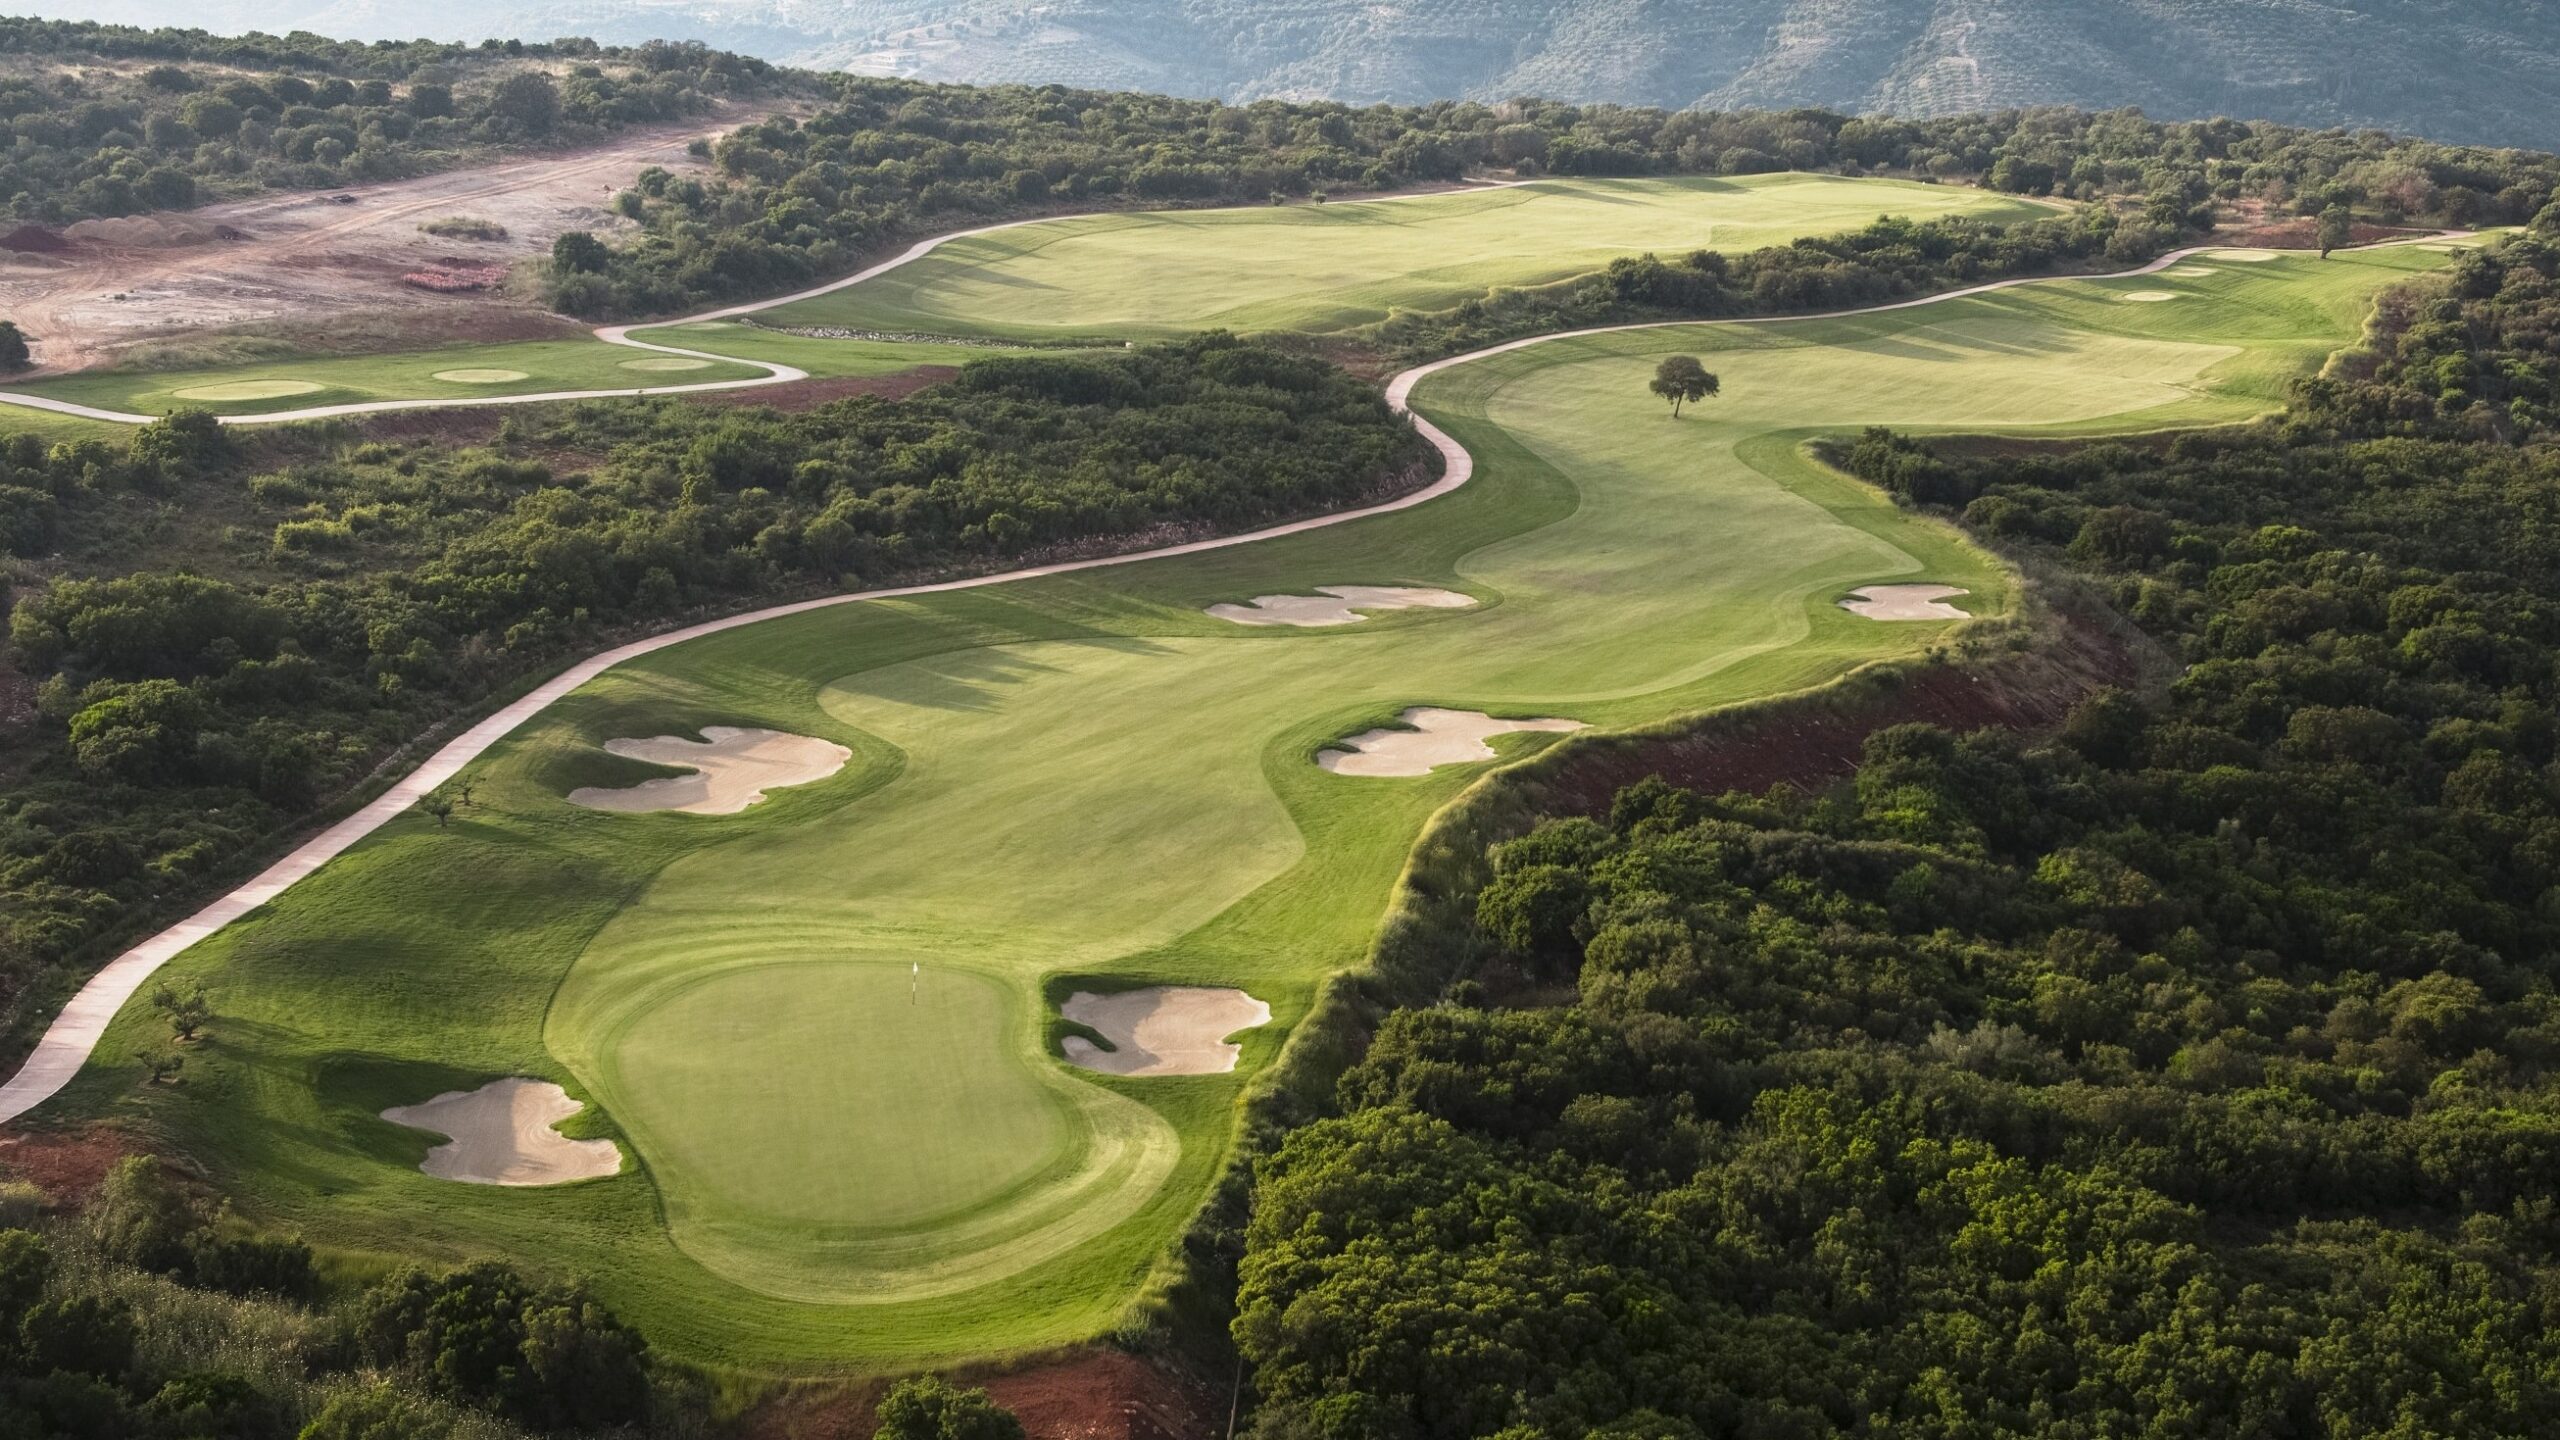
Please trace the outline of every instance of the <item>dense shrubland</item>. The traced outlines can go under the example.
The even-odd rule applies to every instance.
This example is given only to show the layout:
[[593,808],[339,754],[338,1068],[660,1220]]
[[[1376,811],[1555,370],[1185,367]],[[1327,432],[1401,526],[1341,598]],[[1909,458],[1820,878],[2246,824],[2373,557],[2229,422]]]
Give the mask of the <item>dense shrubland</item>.
[[2549,442],[2560,263],[2526,241],[2394,300],[2373,346],[2270,425],[2150,446],[1966,450],[1873,432],[1842,457],[1859,473],[2082,578],[2182,662],[2173,681],[2091,699],[2050,737],[1893,728],[1874,736],[1854,777],[1816,793],[1704,796],[1650,781],[1620,792],[1606,818],[1557,818],[1492,850],[1490,877],[1440,948],[1483,958],[1436,1006],[1393,1014],[1337,1090],[1338,1113],[1294,1134],[1259,1172],[1235,1328],[1264,1396],[1264,1436],[2180,1434],[2532,1434],[2560,1402],[2560,988],[2560,453]]
[[127,450],[98,441],[45,447],[22,435],[0,450],[0,540],[19,556],[65,556],[16,595],[10,657],[34,688],[35,717],[13,737],[0,801],[0,999],[18,1026],[30,986],[123,925],[135,905],[205,884],[314,805],[358,780],[396,744],[608,632],[751,601],[997,565],[1027,555],[1227,528],[1343,506],[1419,474],[1432,453],[1374,392],[1325,365],[1213,336],[1100,357],[990,358],[907,400],[853,399],[804,414],[621,402],[510,417],[493,446],[354,442],[328,429],[239,440],[199,414],[143,428]]
[[[780,118],[733,132],[714,148],[719,174],[709,183],[652,173],[618,203],[647,226],[641,238],[590,265],[554,273],[553,300],[578,315],[657,313],[780,290],[845,271],[895,242],[996,217],[1059,208],[1099,209],[1272,200],[1447,182],[1490,170],[1563,175],[1747,174],[1781,170],[1892,171],[2111,204],[2090,241],[2146,256],[2162,239],[2210,223],[2217,207],[2266,206],[2278,214],[2316,215],[2335,204],[2384,221],[2475,223],[2530,219],[2560,188],[2560,158],[2229,121],[2163,124],[2133,114],[2040,110],[1909,123],[1808,111],[1708,113],[1516,102],[1367,107],[1263,101],[1246,106],[1054,87],[957,87],[835,76],[836,102],[801,120]],[[2065,226],[2044,240],[1967,242],[1985,247],[2046,248],[2077,231]]]
[[[138,1156],[118,1162],[78,1216],[47,1217],[40,1191],[0,1184],[0,1438],[127,1437],[142,1440],[474,1440],[628,1427],[623,1433],[682,1433],[705,1409],[695,1386],[654,1372],[646,1344],[576,1285],[535,1281],[492,1263],[436,1274],[410,1268],[360,1292],[325,1295],[299,1242],[260,1236],[177,1185],[154,1159]],[[257,1266],[206,1260],[227,1253],[259,1256]]]
[[622,126],[699,115],[720,97],[753,93],[775,80],[765,63],[685,44],[606,50],[585,42],[469,47],[421,42],[370,47],[309,36],[222,38],[195,31],[144,31],[82,23],[0,18],[0,57],[33,57],[47,64],[0,68],[0,118],[9,143],[0,152],[0,196],[11,219],[49,224],[187,206],[263,189],[317,188],[396,178],[535,147],[575,147]]

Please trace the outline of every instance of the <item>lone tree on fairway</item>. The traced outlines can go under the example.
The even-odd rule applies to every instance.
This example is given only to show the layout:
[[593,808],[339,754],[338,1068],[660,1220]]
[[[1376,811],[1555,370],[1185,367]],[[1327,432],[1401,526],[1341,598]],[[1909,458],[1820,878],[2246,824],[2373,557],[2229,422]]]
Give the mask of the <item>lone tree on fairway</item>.
[[2321,259],[2327,259],[2333,251],[2349,244],[2352,238],[2352,215],[2346,207],[2333,204],[2323,211],[2318,222],[2317,240]]
[[1720,378],[1705,369],[1697,356],[1668,356],[1659,363],[1649,387],[1653,393],[1671,403],[1673,418],[1677,419],[1684,404],[1705,399],[1720,392]]

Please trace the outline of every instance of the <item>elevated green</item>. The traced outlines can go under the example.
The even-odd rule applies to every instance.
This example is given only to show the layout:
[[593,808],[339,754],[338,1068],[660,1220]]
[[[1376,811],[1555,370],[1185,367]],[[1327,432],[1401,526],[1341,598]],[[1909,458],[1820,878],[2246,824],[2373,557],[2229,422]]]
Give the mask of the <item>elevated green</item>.
[[924,258],[852,288],[768,312],[765,323],[951,335],[1159,337],[1206,328],[1327,333],[1380,319],[1396,307],[1442,308],[1495,286],[1529,285],[1588,272],[1624,254],[1712,249],[1733,253],[1856,229],[1887,212],[1925,219],[1960,214],[2000,222],[2045,216],[2050,210],[1976,189],[1806,174],[1541,182],[1519,186],[1339,204],[1085,216],[1022,226],[946,243]]
[[[1625,726],[1799,688],[1943,641],[1946,624],[1880,625],[1836,608],[1851,587],[1901,579],[1962,585],[1976,614],[2007,609],[2010,578],[1957,537],[1805,458],[1805,437],[1860,424],[2078,434],[2240,418],[2355,333],[2374,290],[2444,257],[2412,250],[2205,267],[2203,276],[2059,283],[1851,320],[1657,328],[1556,341],[1444,372],[1416,400],[1480,459],[1472,484],[1427,506],[1263,544],[989,589],[836,607],[714,636],[619,668],[542,715],[478,764],[477,802],[447,829],[410,817],[175,963],[175,981],[206,980],[220,1016],[177,1087],[145,1088],[114,1058],[77,1081],[64,1113],[119,1116],[197,1160],[251,1212],[343,1249],[456,1257],[493,1253],[580,1273],[673,1353],[755,1369],[896,1365],[1060,1343],[1109,1328],[1217,1173],[1239,1097],[1332,972],[1357,963],[1415,833],[1481,766],[1395,781],[1328,776],[1309,757],[1326,742],[1424,703]],[[379,1108],[509,1072],[555,1078],[598,1106],[586,1125],[633,1148],[635,1171],[554,1191],[491,1191],[433,1181],[414,1169],[429,1140],[375,1119]],[[1117,1081],[1043,1056],[1044,989],[1062,974],[1240,984],[1274,1006],[1233,1076]],[[599,742],[725,721],[826,736],[856,750],[844,773],[730,817],[598,815],[564,803],[569,787],[630,778]],[[1337,631],[1240,630],[1199,613],[1208,603],[1342,582],[1445,585],[1481,598],[1477,611],[1397,612]],[[1644,382],[1664,353],[1699,353],[1724,378],[1723,396],[1675,422]],[[129,1056],[156,1022],[137,1008],[98,1053]]]

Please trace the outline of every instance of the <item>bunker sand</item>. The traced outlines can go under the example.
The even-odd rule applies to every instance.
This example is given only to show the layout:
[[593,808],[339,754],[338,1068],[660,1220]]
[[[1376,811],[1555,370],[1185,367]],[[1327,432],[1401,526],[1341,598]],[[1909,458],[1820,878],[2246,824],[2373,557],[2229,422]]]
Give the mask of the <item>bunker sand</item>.
[[555,1083],[509,1076],[474,1090],[447,1092],[417,1104],[387,1108],[380,1115],[392,1123],[449,1136],[448,1142],[431,1149],[418,1168],[430,1176],[458,1182],[511,1187],[555,1185],[618,1174],[621,1152],[611,1140],[571,1140],[553,1127],[584,1108]]
[[1498,719],[1481,712],[1415,706],[1402,712],[1403,729],[1376,729],[1353,736],[1317,754],[1317,765],[1335,774],[1364,777],[1407,777],[1424,775],[1442,765],[1469,763],[1497,758],[1487,741],[1494,735],[1521,732],[1569,733],[1587,728],[1583,722],[1553,718],[1517,720]]
[[1839,602],[1841,608],[1869,619],[1881,621],[1916,621],[1963,620],[1975,618],[1966,612],[1943,602],[1949,598],[1970,593],[1963,588],[1934,584],[1896,584],[1863,587],[1852,592],[1852,597]]
[[1214,617],[1247,626],[1329,627],[1359,623],[1368,618],[1364,612],[1414,608],[1455,609],[1472,608],[1477,602],[1465,594],[1438,588],[1347,585],[1317,587],[1317,595],[1260,595],[1243,604],[1225,603],[1209,606],[1205,612]]
[[1235,988],[1166,986],[1100,995],[1078,991],[1059,1007],[1064,1018],[1099,1032],[1114,1048],[1104,1051],[1082,1036],[1070,1035],[1061,1042],[1066,1060],[1082,1068],[1112,1075],[1143,1076],[1222,1074],[1234,1070],[1242,1050],[1224,1037],[1269,1023],[1269,1005]]
[[656,778],[625,788],[581,787],[567,796],[571,803],[598,810],[625,813],[668,811],[712,815],[735,814],[764,799],[768,790],[811,783],[835,775],[852,756],[848,747],[815,738],[762,729],[715,726],[703,728],[703,742],[676,736],[609,740],[603,748],[620,757],[693,769],[694,775]]

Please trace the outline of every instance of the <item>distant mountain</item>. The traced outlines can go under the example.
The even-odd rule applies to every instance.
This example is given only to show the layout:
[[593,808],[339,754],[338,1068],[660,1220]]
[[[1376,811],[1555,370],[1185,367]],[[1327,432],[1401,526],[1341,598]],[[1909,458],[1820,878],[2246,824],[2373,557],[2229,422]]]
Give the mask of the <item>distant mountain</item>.
[[1823,107],[1926,115],[2038,103],[2140,107],[2162,118],[2225,114],[2322,126],[2377,126],[2456,141],[2560,148],[2560,5],[2546,0],[521,0],[450,0],[429,10],[378,0],[45,0],[40,13],[137,23],[310,30],[359,38],[593,35],[600,39],[695,38],[783,61],[942,80],[1053,82],[1243,99],[1332,97],[1355,103],[1522,95],[1680,107]]

